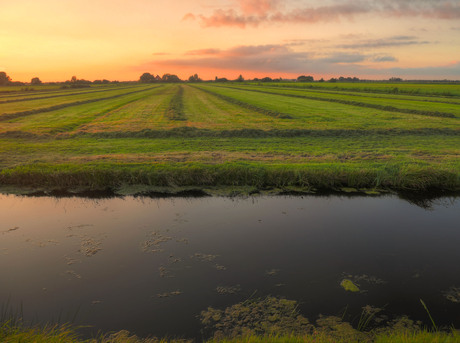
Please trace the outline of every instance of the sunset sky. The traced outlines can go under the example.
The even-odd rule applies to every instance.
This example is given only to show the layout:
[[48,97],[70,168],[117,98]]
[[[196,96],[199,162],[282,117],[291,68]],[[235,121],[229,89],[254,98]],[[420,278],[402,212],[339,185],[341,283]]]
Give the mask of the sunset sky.
[[197,72],[202,79],[212,79],[216,76],[234,79],[240,74],[247,78],[270,76],[274,77],[293,78],[302,75],[312,75],[316,78],[347,76],[374,79],[387,79],[394,76],[410,79],[460,79],[460,0],[185,0],[0,0],[0,71],[4,71],[15,81],[28,81],[37,75],[42,81],[66,81],[73,75],[83,79],[137,80],[144,71],[156,74],[173,73],[184,79]]

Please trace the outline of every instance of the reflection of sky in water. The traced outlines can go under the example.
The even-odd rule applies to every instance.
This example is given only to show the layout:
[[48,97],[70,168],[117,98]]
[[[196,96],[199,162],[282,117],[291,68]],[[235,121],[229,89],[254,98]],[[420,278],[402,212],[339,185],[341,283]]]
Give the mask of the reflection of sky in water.
[[[458,250],[460,209],[460,201],[440,203],[428,211],[393,197],[362,198],[316,197],[266,197],[242,199],[219,198],[177,199],[120,198],[92,200],[73,198],[30,198],[1,195],[0,200],[0,267],[3,273],[0,294],[4,302],[10,297],[13,303],[23,302],[26,318],[47,320],[55,319],[62,310],[62,320],[71,319],[78,309],[77,323],[94,325],[103,330],[127,329],[142,334],[184,334],[190,337],[199,331],[198,314],[208,306],[225,307],[252,296],[277,295],[300,301],[302,312],[313,320],[318,313],[337,314],[348,305],[351,311],[358,311],[363,305],[387,306],[388,311],[410,314],[425,320],[418,298],[423,298],[438,321],[460,325],[459,304],[446,299],[444,292],[451,287],[460,287],[460,254]],[[365,293],[349,294],[338,286],[345,275],[358,281]]]

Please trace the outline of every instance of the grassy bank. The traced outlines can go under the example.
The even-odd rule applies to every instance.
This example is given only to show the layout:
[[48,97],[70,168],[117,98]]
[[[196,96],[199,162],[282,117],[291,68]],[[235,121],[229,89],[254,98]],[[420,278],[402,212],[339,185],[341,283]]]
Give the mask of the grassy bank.
[[[336,334],[329,332],[317,332],[312,334],[302,335],[250,335],[234,338],[220,338],[208,340],[203,340],[200,342],[215,343],[349,343],[353,342],[396,343],[453,343],[460,342],[460,334],[454,330],[450,332],[435,332],[424,329],[425,330],[404,330],[397,332],[387,332],[374,335],[369,335],[363,334],[358,337],[349,336],[341,337]],[[111,334],[101,334],[97,338],[87,339],[81,338],[75,330],[67,326],[51,326],[42,328],[38,327],[27,328],[21,327],[11,327],[5,324],[0,328],[0,341],[7,343],[124,343],[191,343],[195,340],[160,338],[140,338],[126,331],[122,331]]]
[[[0,97],[0,187],[62,188],[117,189],[132,185],[143,185],[147,187],[248,187],[252,189],[293,188],[305,190],[336,190],[345,187],[424,192],[434,190],[460,191],[460,108],[459,85],[419,85],[423,91],[416,92],[418,85],[407,85],[407,93],[387,93],[388,85],[361,84],[350,92],[348,88],[318,84],[313,88],[295,83],[265,85],[233,84],[162,85],[158,86],[133,85],[116,88],[98,88],[81,90],[58,90],[45,96],[25,92],[16,94],[14,100],[5,95]],[[440,96],[448,90],[450,97]]]

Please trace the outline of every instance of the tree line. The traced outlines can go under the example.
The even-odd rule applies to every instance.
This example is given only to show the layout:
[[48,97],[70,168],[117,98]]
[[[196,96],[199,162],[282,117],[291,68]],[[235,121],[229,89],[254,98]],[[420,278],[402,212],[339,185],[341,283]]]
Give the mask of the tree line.
[[[289,79],[275,78],[265,77],[261,78],[245,79],[241,74],[237,79],[230,80],[224,77],[215,77],[214,82],[242,82],[246,81],[255,82],[278,82],[285,81],[308,82],[357,82],[362,81],[356,77],[345,77],[341,76],[338,78],[332,78],[326,81],[322,78],[316,81],[313,76],[309,75],[304,75],[298,76],[295,80]],[[139,82],[144,83],[156,83],[187,82],[203,82],[203,80],[196,74],[190,76],[186,81],[181,79],[175,74],[165,74],[161,77],[158,75],[155,76],[149,72],[145,72],[139,77]],[[388,81],[402,81],[402,79],[393,77]]]
[[[72,76],[70,79],[63,82],[47,82],[48,85],[61,85],[61,88],[77,88],[88,87],[92,84],[100,84],[119,83],[119,81],[110,81],[106,79],[98,80],[91,81],[83,79],[79,79],[75,76]],[[39,77],[33,77],[29,83],[17,81],[13,81],[9,75],[8,76],[6,72],[2,71],[0,73],[0,86],[14,86],[35,85],[39,85],[43,84]]]
[[[214,82],[242,82],[246,81],[257,82],[278,82],[285,81],[308,82],[359,82],[363,81],[356,77],[345,77],[341,76],[337,78],[331,78],[327,81],[322,78],[316,81],[312,75],[304,75],[298,76],[295,80],[291,79],[273,78],[268,77],[248,79],[247,80],[240,74],[237,79],[231,80],[224,77],[215,77]],[[204,81],[196,74],[192,75],[185,81],[181,79],[176,75],[167,73],[162,76],[157,75],[155,76],[148,72],[142,74],[137,82],[144,83],[157,83],[202,82]],[[106,79],[90,81],[83,79],[79,79],[75,76],[72,76],[69,80],[62,82],[49,82],[46,84],[57,85],[61,85],[61,88],[77,88],[90,87],[91,84],[100,84],[119,83],[119,81],[110,81]],[[33,77],[29,83],[14,81],[3,71],[0,74],[0,86],[17,85],[40,85],[44,83],[37,77]],[[403,80],[398,77],[392,77],[387,81],[394,82],[402,82]]]

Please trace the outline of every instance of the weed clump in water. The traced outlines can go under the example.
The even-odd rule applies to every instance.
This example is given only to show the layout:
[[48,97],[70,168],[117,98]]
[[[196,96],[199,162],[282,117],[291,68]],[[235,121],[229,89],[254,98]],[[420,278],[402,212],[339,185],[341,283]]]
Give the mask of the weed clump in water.
[[221,310],[210,307],[205,311],[201,311],[201,323],[208,329],[214,331],[214,338],[229,337],[235,337],[244,335],[295,334],[304,334],[312,331],[313,326],[309,323],[308,319],[299,314],[296,301],[268,297],[264,299],[248,300],[244,302],[236,304],[223,310]]
[[347,279],[344,279],[340,284],[342,288],[343,288],[347,291],[354,292],[359,292],[360,290],[358,286],[354,284],[351,280]]

